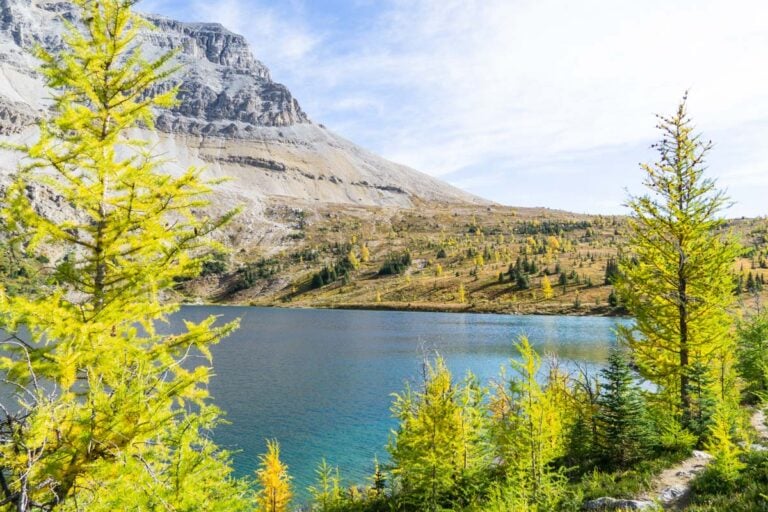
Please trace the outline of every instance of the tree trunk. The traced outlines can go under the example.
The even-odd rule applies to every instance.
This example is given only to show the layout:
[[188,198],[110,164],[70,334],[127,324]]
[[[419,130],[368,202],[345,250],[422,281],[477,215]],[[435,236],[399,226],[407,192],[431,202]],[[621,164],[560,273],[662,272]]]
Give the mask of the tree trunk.
[[687,367],[689,364],[689,350],[687,294],[687,281],[685,275],[685,255],[681,252],[679,260],[678,287],[679,334],[680,338],[679,352],[680,374],[680,401],[682,416],[685,423],[690,419],[690,409],[689,380]]

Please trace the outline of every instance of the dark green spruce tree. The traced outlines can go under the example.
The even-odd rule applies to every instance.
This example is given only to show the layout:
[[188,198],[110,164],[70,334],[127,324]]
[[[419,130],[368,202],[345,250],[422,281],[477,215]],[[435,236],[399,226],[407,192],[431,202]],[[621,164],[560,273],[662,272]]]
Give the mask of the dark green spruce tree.
[[688,392],[690,399],[690,408],[687,417],[685,417],[685,423],[689,429],[700,438],[707,433],[711,424],[717,405],[717,398],[714,391],[714,380],[711,375],[711,370],[699,360],[689,366],[688,371]]
[[599,434],[599,444],[597,448],[599,458],[611,466],[624,467],[637,460],[643,455],[648,445],[649,433],[645,404],[625,352],[615,347],[610,354],[607,367],[600,372],[604,383],[597,401],[598,409],[596,417]]

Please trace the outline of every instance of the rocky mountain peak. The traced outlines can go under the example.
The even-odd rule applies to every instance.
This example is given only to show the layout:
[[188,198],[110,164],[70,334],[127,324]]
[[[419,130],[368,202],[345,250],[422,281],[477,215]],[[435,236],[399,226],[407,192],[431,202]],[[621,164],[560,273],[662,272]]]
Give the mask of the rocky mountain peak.
[[147,15],[148,19],[155,25],[156,30],[145,33],[145,52],[158,53],[180,48],[179,58],[183,72],[177,79],[181,84],[180,105],[158,118],[158,126],[161,130],[181,133],[248,137],[258,126],[287,126],[310,121],[286,87],[271,80],[268,68],[254,57],[245,38],[226,29],[218,23],[185,23],[159,16]]
[[271,81],[269,71],[265,65],[254,58],[247,42],[243,36],[233,33],[218,23],[184,23],[161,16],[149,14],[145,17],[158,29],[146,34],[146,39],[159,47],[169,49],[178,47],[182,48],[182,52],[194,59],[205,59],[211,63],[244,72],[249,72],[262,79]]
[[[143,51],[149,56],[158,56],[170,50],[179,49],[177,60],[182,71],[168,83],[159,86],[163,89],[180,83],[180,104],[169,112],[163,113],[157,123],[159,129],[169,132],[197,135],[224,135],[230,137],[249,137],[256,127],[273,126],[287,126],[310,121],[288,89],[283,85],[272,81],[268,68],[254,57],[245,38],[214,23],[186,23],[155,15],[145,15],[156,29],[143,32]],[[33,77],[36,64],[29,54],[29,49],[38,43],[52,51],[60,46],[65,20],[76,21],[75,6],[67,1],[15,0],[0,0],[0,49],[5,61],[18,71]]]

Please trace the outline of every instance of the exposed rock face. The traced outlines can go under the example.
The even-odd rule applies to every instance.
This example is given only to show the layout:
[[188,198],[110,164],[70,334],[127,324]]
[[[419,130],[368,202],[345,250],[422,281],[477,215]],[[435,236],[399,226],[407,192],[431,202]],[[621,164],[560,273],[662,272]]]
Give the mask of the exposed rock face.
[[[157,88],[164,90],[180,85],[179,105],[169,111],[160,112],[157,120],[158,134],[143,132],[136,135],[148,138],[165,157],[176,162],[166,169],[173,174],[191,165],[204,167],[212,177],[233,178],[218,191],[217,206],[224,208],[237,204],[245,206],[243,217],[254,239],[262,238],[264,226],[279,233],[280,227],[263,220],[265,202],[278,200],[285,204],[311,208],[313,204],[339,203],[372,206],[412,207],[415,200],[484,203],[479,199],[421,173],[385,160],[336,135],[311,121],[285,86],[273,81],[266,66],[254,57],[245,39],[215,23],[185,23],[153,15],[146,15],[157,29],[142,33],[142,50],[149,59],[173,49],[178,49],[179,73]],[[23,0],[0,0],[0,136],[29,140],[33,136],[35,119],[45,114],[50,95],[36,70],[38,64],[29,51],[37,43],[51,50],[60,47],[64,30],[63,20],[77,21],[73,5],[67,1]],[[18,155],[0,151],[0,178],[14,168]]]
[[34,124],[37,117],[37,112],[26,103],[13,101],[5,97],[0,96],[0,136],[11,135],[21,133],[28,127]]
[[180,48],[179,60],[183,67],[181,72],[175,81],[181,84],[178,106],[158,118],[158,126],[161,130],[199,135],[221,134],[230,137],[234,136],[249,137],[247,127],[270,126],[285,126],[309,122],[308,118],[286,87],[272,81],[268,69],[253,57],[245,39],[217,24],[202,23],[190,24],[156,16],[147,17],[158,29],[144,34],[146,47],[157,53]]

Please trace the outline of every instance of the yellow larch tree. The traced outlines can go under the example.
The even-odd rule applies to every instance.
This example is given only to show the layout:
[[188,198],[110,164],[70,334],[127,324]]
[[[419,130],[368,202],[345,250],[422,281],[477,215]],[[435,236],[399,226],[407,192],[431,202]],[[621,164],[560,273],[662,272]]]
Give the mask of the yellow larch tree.
[[[161,301],[161,293],[174,285],[175,279],[196,275],[202,269],[200,255],[212,247],[206,236],[232,216],[212,220],[200,214],[213,183],[204,181],[194,167],[176,177],[160,172],[163,161],[153,156],[146,142],[131,138],[129,130],[139,127],[153,129],[153,110],[173,105],[178,90],[156,87],[174,71],[169,66],[173,52],[147,62],[138,43],[139,30],[151,30],[147,22],[133,12],[131,0],[76,0],[83,24],[69,24],[62,50],[52,54],[38,48],[42,76],[52,91],[52,109],[40,123],[37,142],[14,147],[23,155],[19,170],[3,201],[1,215],[9,234],[30,257],[39,257],[52,245],[65,254],[44,294],[9,294],[0,282],[0,329],[6,333],[0,341],[0,373],[15,389],[2,397],[0,440],[0,487],[2,510],[195,510],[214,502],[222,510],[248,510],[253,506],[245,483],[232,479],[228,458],[205,435],[218,421],[219,411],[208,402],[211,345],[236,328],[236,323],[216,327],[213,316],[198,323],[189,322],[176,334],[159,333],[155,326],[179,308],[176,304]],[[45,187],[73,211],[65,220],[32,202],[28,189]]]
[[511,363],[515,375],[508,381],[506,386],[499,385],[491,398],[489,406],[493,414],[493,425],[492,430],[501,465],[523,502],[515,505],[521,510],[555,510],[551,503],[546,503],[550,498],[548,488],[556,477],[550,463],[565,453],[566,429],[569,411],[567,378],[555,367],[550,369],[547,384],[543,387],[538,380],[541,367],[541,359],[526,337],[521,337],[515,346],[521,360],[513,359]]
[[399,422],[398,429],[392,433],[389,449],[394,465],[392,474],[405,492],[396,498],[402,502],[402,509],[436,512],[442,510],[457,510],[453,503],[460,495],[460,486],[487,470],[491,461],[491,452],[483,435],[487,428],[486,391],[470,373],[461,386],[453,382],[451,374],[442,358],[438,357],[434,362],[424,362],[424,385],[417,391],[408,386],[402,394],[395,394],[392,412]]
[[554,291],[549,279],[546,275],[542,277],[541,283],[542,293],[545,300],[551,299],[554,295]]
[[358,269],[360,265],[360,262],[357,257],[354,251],[355,250],[350,250],[347,256],[347,262],[348,260],[350,266],[354,269]]
[[656,384],[684,425],[692,419],[695,397],[700,394],[690,377],[693,365],[699,364],[711,370],[710,381],[721,382],[719,394],[726,395],[736,387],[725,385],[729,355],[732,351],[732,318],[728,311],[734,301],[732,267],[739,248],[722,230],[725,224],[720,214],[729,203],[723,191],[717,189],[715,182],[705,176],[705,160],[712,145],[695,133],[687,113],[685,97],[672,117],[658,117],[662,139],[655,147],[659,154],[659,162],[642,166],[650,194],[631,198],[629,204],[632,213],[628,225],[628,242],[619,269],[616,287],[625,304],[636,320],[634,324],[620,328],[621,338],[630,345],[641,373]]
[[258,507],[258,512],[286,512],[292,499],[291,478],[288,472],[288,468],[280,459],[280,448],[277,440],[267,440],[267,453],[261,456],[259,467],[256,472],[257,479],[260,489],[257,499]]

